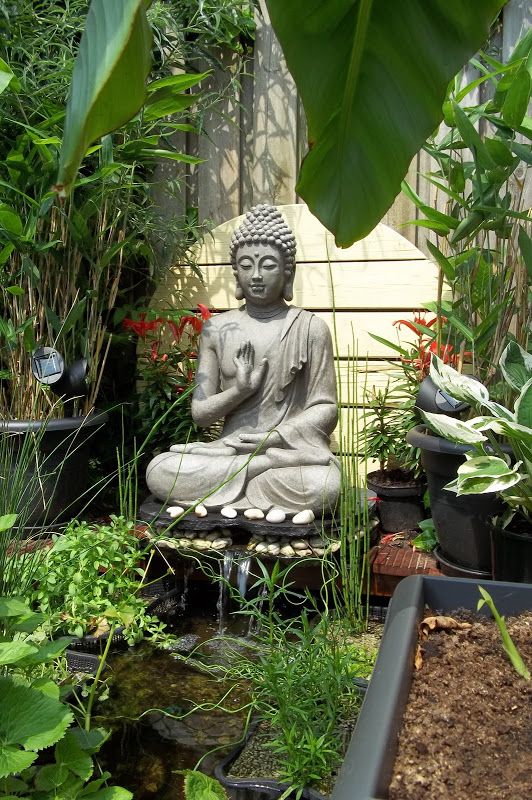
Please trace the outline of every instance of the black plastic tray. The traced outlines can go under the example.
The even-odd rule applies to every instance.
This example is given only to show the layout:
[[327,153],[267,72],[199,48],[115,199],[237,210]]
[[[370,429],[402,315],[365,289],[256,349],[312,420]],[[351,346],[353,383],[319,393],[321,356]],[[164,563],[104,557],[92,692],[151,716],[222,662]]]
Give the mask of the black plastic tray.
[[[433,609],[444,613],[460,608],[476,610],[479,597],[478,585],[485,587],[493,598],[499,612],[504,615],[516,614],[532,609],[532,585],[416,575],[406,578],[397,587],[389,607],[380,648],[372,676],[345,759],[330,800],[387,800],[389,783],[396,755],[398,736],[411,685],[415,650],[418,636],[418,624],[427,605]],[[481,613],[489,614],[489,610],[484,606]]]

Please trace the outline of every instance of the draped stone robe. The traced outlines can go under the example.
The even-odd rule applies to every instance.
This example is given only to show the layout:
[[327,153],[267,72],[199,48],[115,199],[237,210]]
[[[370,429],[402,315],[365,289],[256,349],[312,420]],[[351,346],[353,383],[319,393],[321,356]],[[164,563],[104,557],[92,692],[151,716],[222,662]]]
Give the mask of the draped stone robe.
[[[310,507],[316,512],[328,511],[336,504],[340,483],[339,465],[330,450],[329,438],[337,423],[336,386],[331,337],[326,324],[309,311],[289,306],[283,320],[251,320],[243,308],[212,317],[205,332],[216,354],[219,370],[219,391],[234,385],[236,370],[233,359],[239,345],[245,339],[251,340],[255,350],[255,365],[264,357],[268,359],[267,371],[259,390],[226,416],[220,440],[208,443],[194,443],[177,448],[180,452],[163,453],[153,459],[147,470],[148,487],[159,499],[188,506],[202,499],[207,508],[216,509],[228,504],[240,509],[255,507],[266,511],[275,506],[291,513]],[[248,470],[251,456],[226,445],[224,439],[235,438],[239,433],[264,433],[265,444],[262,450],[270,455],[273,466],[249,479]],[[282,448],[268,448],[267,434],[275,430],[282,439]],[[201,378],[201,353],[197,381]]]

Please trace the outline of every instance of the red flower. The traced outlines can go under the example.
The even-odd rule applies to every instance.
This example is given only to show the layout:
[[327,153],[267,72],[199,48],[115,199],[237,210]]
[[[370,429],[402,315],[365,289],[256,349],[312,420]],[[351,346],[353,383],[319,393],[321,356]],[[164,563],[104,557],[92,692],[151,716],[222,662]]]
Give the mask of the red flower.
[[204,305],[199,303],[198,304],[198,308],[200,312],[202,320],[207,321],[212,315],[211,311]]
[[124,329],[130,329],[141,338],[144,338],[148,332],[156,330],[159,325],[164,321],[159,318],[147,322],[145,318],[145,313],[141,313],[138,321],[127,318],[123,320],[122,324]]

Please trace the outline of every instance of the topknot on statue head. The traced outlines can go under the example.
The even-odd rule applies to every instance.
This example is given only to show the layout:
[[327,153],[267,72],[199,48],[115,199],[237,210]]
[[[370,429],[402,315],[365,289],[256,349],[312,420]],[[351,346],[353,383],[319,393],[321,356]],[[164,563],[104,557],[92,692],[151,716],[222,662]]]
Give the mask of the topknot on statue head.
[[230,245],[229,255],[232,267],[236,271],[236,255],[239,245],[270,245],[279,248],[284,258],[284,267],[287,278],[292,277],[295,269],[296,240],[294,235],[286,223],[281,213],[274,207],[267,204],[259,204],[251,209],[245,216],[243,221],[233,234]]

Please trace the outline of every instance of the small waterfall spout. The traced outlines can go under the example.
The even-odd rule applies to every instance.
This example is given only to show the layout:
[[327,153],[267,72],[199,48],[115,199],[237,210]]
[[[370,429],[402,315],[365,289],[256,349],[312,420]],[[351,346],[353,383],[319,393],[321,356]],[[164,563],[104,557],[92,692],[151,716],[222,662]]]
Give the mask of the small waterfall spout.
[[184,567],[183,580],[183,590],[180,599],[179,604],[180,608],[184,611],[186,610],[187,599],[189,584],[189,578],[192,573],[194,568],[194,564],[190,564]]
[[218,633],[222,635],[226,627],[226,622],[228,598],[228,593],[227,586],[230,580],[233,566],[235,559],[235,551],[227,550],[224,554],[223,560],[220,564],[220,571],[219,594],[217,605],[218,617]]
[[237,587],[238,591],[243,598],[245,597],[247,590],[248,577],[250,569],[251,560],[251,556],[250,556],[238,561],[237,576]]

